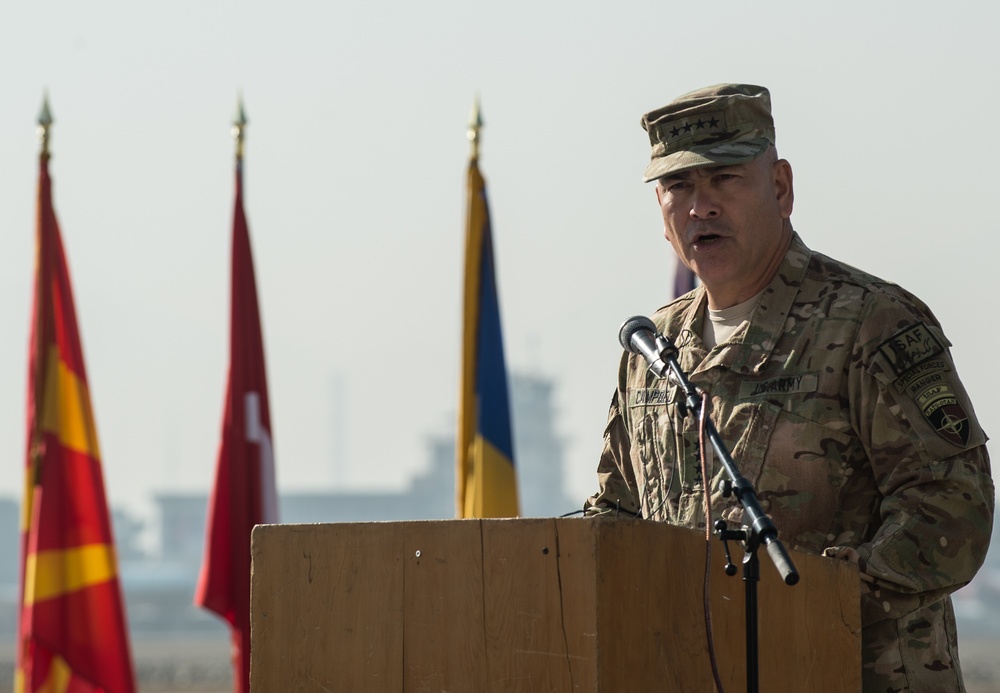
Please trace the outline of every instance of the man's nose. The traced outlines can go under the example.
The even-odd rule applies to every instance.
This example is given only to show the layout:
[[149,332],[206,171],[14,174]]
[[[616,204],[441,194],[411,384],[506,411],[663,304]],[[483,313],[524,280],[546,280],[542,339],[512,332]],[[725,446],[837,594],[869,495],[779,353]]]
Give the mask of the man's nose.
[[710,188],[696,188],[693,193],[691,199],[690,217],[693,219],[705,219],[718,217],[721,212],[717,198]]

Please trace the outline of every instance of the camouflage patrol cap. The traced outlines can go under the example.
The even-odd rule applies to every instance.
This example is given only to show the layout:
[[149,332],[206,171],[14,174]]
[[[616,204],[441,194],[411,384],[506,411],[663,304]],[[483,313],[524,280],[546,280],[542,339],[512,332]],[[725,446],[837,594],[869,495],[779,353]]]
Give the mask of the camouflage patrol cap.
[[753,160],[775,142],[774,124],[770,109],[770,95],[765,87],[741,84],[720,84],[694,91],[679,97],[667,105],[642,115],[641,124],[648,133],[652,148],[651,160],[644,173],[644,182],[649,182],[669,174],[700,167],[737,164]]

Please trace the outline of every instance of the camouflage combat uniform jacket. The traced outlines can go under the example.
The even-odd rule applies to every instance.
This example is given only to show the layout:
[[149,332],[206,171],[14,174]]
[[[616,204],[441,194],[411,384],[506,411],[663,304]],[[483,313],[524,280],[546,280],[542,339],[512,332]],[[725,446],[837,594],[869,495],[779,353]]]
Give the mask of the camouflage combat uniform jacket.
[[[657,311],[652,320],[679,347],[679,363],[694,385],[709,393],[711,417],[742,473],[756,489],[763,510],[772,517],[786,547],[856,561],[862,573],[863,679],[866,693],[963,691],[950,593],[971,580],[984,559],[991,533],[994,493],[983,432],[951,360],[948,343],[930,309],[903,289],[809,250],[796,234],[778,273],[763,294],[746,329],[707,352],[699,336],[706,302],[701,287]],[[600,491],[586,502],[588,515],[614,510],[704,530],[703,492],[698,454],[698,430],[693,416],[683,417],[679,388],[649,374],[642,357],[623,355],[598,470]],[[739,519],[740,510],[718,490],[725,472],[716,460],[711,469],[713,518]]]

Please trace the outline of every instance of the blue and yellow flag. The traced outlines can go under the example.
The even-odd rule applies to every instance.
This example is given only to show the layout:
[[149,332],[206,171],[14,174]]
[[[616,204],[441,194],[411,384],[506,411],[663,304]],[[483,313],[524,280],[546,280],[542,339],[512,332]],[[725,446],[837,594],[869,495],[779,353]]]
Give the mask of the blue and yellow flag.
[[474,151],[468,170],[468,203],[466,241],[462,363],[457,444],[457,517],[516,517],[519,511],[507,382],[495,273],[489,213],[484,180],[478,168],[478,157]]

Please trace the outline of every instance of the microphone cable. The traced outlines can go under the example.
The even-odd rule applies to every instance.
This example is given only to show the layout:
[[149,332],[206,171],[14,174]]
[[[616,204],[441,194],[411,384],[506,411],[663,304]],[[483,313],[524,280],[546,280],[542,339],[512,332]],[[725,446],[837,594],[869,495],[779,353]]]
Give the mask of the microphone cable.
[[713,676],[718,693],[725,693],[718,667],[713,636],[711,608],[711,563],[712,555],[710,478],[708,474],[705,437],[705,422],[709,414],[709,401],[708,394],[702,390],[701,394],[702,404],[702,414],[699,424],[699,448],[701,471],[704,495],[706,550],[703,590],[705,620],[707,644]]

